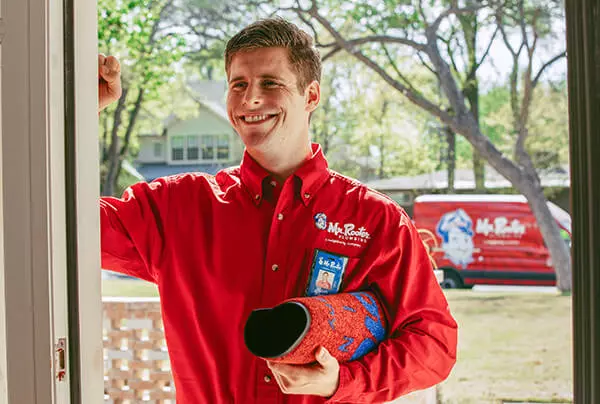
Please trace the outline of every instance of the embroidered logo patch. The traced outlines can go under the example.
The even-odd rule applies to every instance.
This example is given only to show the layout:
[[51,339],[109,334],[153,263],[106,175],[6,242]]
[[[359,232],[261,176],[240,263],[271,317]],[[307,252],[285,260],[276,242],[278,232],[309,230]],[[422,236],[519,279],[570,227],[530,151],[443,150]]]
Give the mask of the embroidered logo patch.
[[314,217],[315,225],[318,229],[323,230],[327,229],[327,216],[323,213],[317,213]]
[[315,249],[308,286],[307,285],[306,295],[311,296],[331,294],[337,293],[340,288],[344,272],[348,262],[348,257],[317,249]]
[[326,241],[333,243],[358,247],[366,245],[371,238],[371,235],[364,226],[357,227],[354,223],[344,223],[329,221],[325,213],[317,213],[314,217],[315,225],[317,229],[327,232],[329,236]]

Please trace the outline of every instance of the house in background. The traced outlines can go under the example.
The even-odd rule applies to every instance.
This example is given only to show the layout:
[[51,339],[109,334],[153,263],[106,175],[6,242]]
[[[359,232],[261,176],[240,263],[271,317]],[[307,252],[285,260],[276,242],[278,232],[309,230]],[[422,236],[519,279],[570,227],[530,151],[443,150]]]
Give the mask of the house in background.
[[[392,178],[375,180],[367,182],[367,185],[387,195],[394,200],[406,210],[408,214],[412,216],[413,201],[415,197],[424,194],[442,194],[448,192],[448,174],[446,169],[430,173],[412,176],[400,176]],[[539,172],[542,187],[547,198],[568,212],[571,212],[569,195],[570,185],[570,174],[568,164],[551,170]],[[510,194],[515,192],[514,188],[510,182],[489,165],[485,167],[485,183],[486,193]],[[471,194],[476,193],[475,186],[475,181],[472,169],[461,169],[455,169],[454,193],[461,194]]]
[[213,174],[224,168],[240,164],[244,146],[228,120],[225,103],[226,83],[211,81],[196,81],[188,84],[188,93],[198,104],[197,114],[189,118],[181,119],[172,114],[165,122],[159,133],[143,134],[139,136],[140,149],[134,165],[147,182],[163,176],[187,172],[202,172]]

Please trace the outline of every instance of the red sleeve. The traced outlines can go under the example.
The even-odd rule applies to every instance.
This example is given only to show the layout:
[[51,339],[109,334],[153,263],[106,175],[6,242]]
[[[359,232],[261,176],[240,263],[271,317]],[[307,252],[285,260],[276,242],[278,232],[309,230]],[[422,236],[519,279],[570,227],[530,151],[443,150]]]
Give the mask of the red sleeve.
[[165,244],[164,227],[166,215],[168,211],[168,179],[159,179],[149,183],[138,183],[127,189],[121,198],[105,197],[100,200],[101,232],[101,246],[102,268],[119,272],[151,282],[157,282],[156,266],[161,260]]
[[413,224],[405,213],[396,211],[387,213],[385,228],[381,230],[377,249],[366,254],[372,255],[367,261],[373,263],[367,276],[372,288],[379,296],[385,307],[388,321],[388,338],[381,343],[377,349],[357,361],[340,364],[340,384],[336,393],[328,402],[376,403],[390,401],[412,391],[428,388],[444,380],[449,374],[456,360],[457,325],[450,313],[446,299],[435,277],[429,257]]

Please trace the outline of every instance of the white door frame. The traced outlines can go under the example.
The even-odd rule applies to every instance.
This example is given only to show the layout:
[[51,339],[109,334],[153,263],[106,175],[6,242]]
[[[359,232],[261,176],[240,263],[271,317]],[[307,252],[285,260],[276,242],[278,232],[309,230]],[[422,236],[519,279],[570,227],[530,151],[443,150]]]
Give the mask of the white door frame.
[[[96,2],[83,0],[2,0],[0,4],[0,271],[0,403],[27,403],[35,404],[81,402],[96,404],[103,402],[103,372],[101,314],[98,205],[99,183],[97,125]],[[62,337],[67,337],[67,353],[79,352],[79,358],[66,357],[66,379],[56,381],[55,343]],[[66,178],[65,161],[74,167],[74,178]],[[65,153],[66,142],[74,147],[73,154]],[[72,99],[76,108],[64,110]],[[73,24],[63,17],[71,12]],[[71,384],[79,387],[74,396]],[[74,38],[73,43],[65,42],[63,38]],[[68,311],[68,307],[78,307],[77,311]],[[65,54],[73,63],[65,63]]]

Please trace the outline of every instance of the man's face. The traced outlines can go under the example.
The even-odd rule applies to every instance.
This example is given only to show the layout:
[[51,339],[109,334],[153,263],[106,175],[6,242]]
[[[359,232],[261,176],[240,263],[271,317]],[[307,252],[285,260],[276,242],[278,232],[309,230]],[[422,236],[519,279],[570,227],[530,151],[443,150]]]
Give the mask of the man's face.
[[262,48],[254,50],[237,52],[232,58],[228,74],[229,89],[227,99],[227,108],[230,121],[247,148],[260,150],[266,152],[272,150],[281,152],[302,146],[308,142],[308,128],[309,114],[317,107],[320,96],[319,84],[315,81],[307,86],[302,94],[298,89],[296,75],[293,71],[288,59],[288,51],[284,48]]

